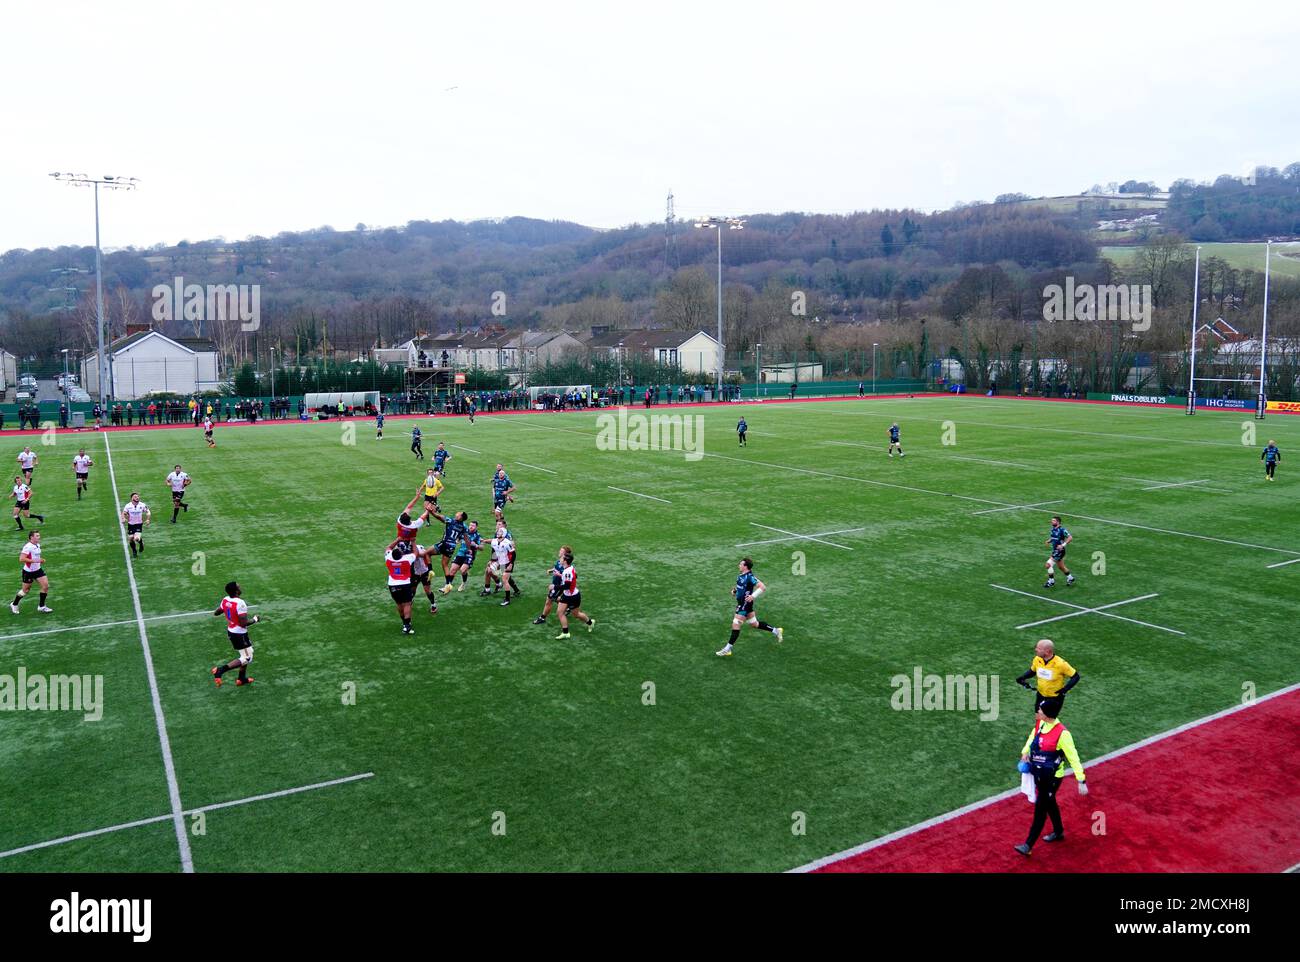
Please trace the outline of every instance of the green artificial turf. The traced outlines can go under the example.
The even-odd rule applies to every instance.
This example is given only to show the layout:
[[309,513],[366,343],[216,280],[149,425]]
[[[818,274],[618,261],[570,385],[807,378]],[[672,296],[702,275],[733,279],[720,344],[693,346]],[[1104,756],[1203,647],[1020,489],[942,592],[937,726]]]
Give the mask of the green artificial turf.
[[[1084,677],[1067,702],[1067,717],[1085,759],[1297,681],[1300,564],[1267,568],[1300,555],[1300,419],[1271,416],[1248,447],[1240,414],[977,398],[919,398],[655,410],[704,418],[704,458],[671,451],[599,450],[596,413],[420,420],[427,453],[442,439],[453,451],[441,504],[489,524],[493,466],[504,461],[520,492],[508,515],[525,596],[507,609],[477,595],[484,565],[431,616],[417,594],[414,637],[404,637],[386,588],[382,551],[425,469],[406,448],[410,419],[390,419],[382,442],[369,425],[309,424],[218,427],[215,451],[193,429],[64,434],[40,452],[33,509],[48,514],[44,537],[54,614],[37,614],[34,596],[0,630],[0,672],[102,674],[106,701],[100,722],[66,712],[0,712],[0,852],[172,812],[108,467],[107,440],[122,501],[138,489],[155,513],[134,572],[185,811],[368,772],[367,779],[184,817],[197,871],[656,870],[777,870],[790,868],[1007,789],[1031,719],[1029,694],[1014,685],[1039,637],[1051,637]],[[180,869],[174,823],[166,819],[0,859],[0,871]],[[998,677],[999,713],[894,710],[892,678],[922,672]],[[990,587],[995,584],[1041,596],[1048,516],[1058,510],[1076,539],[1068,555],[1080,583],[1049,594],[1084,608],[1156,594],[1107,611],[1185,634],[1090,613],[1019,631],[1016,626],[1077,610]],[[221,621],[210,613],[234,577],[257,614],[252,688],[214,687],[207,671],[232,655]],[[573,545],[585,604],[598,626],[557,642],[557,622],[535,627],[556,548]],[[713,654],[728,638],[737,560],[748,553],[768,588],[757,614],[785,629],[785,644],[747,628],[729,660]],[[172,526],[164,477],[178,460],[194,478],[191,510]],[[76,502],[70,461],[83,443],[96,459],[87,498]],[[1276,483],[1265,484],[1258,453],[1273,436],[1285,455]],[[886,427],[898,420],[907,458],[886,458]],[[733,427],[742,409],[750,424],[749,447],[738,448]],[[12,587],[17,590],[20,532],[10,532]]]

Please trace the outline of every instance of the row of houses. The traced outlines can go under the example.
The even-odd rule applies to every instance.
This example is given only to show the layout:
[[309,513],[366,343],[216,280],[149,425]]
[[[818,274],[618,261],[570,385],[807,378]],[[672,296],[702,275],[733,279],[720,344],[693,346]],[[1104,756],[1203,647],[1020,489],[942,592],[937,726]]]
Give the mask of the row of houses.
[[[375,361],[414,367],[525,371],[572,357],[604,356],[613,361],[638,358],[695,372],[716,372],[721,357],[718,341],[703,331],[689,332],[639,329],[615,331],[600,328],[579,334],[563,331],[508,331],[496,325],[467,332],[451,332],[431,336],[419,335],[394,348],[376,348],[372,353]],[[111,392],[121,400],[136,399],[158,392],[170,392],[183,395],[220,389],[222,376],[217,345],[208,338],[171,337],[144,324],[132,325],[125,336],[108,345]],[[91,353],[81,361],[82,386],[94,397],[99,395],[97,354]]]
[[402,363],[410,367],[444,367],[468,369],[521,371],[570,358],[604,356],[611,360],[639,358],[650,362],[679,367],[686,372],[712,372],[718,369],[721,357],[721,347],[716,339],[703,331],[680,331],[645,329],[613,330],[598,328],[582,333],[563,331],[508,331],[500,327],[489,326],[466,332],[449,332],[437,335],[418,335],[393,348],[377,348],[371,353],[380,363]]

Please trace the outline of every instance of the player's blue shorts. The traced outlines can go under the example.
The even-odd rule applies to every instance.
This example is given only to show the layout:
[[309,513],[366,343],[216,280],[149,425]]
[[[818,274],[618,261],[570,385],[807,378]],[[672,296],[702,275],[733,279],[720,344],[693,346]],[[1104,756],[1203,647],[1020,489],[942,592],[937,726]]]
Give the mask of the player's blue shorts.
[[1055,561],[1061,561],[1065,557],[1066,549],[1063,545],[1052,549],[1051,557]]

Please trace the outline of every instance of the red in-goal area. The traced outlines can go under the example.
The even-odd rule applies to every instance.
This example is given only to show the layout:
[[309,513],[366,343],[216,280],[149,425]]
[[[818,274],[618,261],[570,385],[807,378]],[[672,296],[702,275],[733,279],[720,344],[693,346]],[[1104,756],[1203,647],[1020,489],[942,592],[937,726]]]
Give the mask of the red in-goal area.
[[[1033,808],[1022,794],[1006,798],[818,867],[821,872],[1281,872],[1300,863],[1300,768],[1292,757],[1300,739],[1300,688],[1292,690],[1086,767],[1090,795],[1079,796],[1072,775],[1066,778],[1058,794],[1067,838],[1049,845],[1039,841],[1027,859],[1012,848],[1027,835]],[[1076,740],[1086,746],[1087,731],[1075,731]],[[1092,833],[1103,816],[1105,834]]]

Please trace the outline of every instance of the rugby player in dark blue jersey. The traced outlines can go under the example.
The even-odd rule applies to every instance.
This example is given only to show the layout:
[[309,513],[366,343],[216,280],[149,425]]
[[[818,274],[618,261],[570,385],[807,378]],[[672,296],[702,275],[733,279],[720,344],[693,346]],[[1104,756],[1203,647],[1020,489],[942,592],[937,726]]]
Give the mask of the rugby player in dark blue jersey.
[[1275,480],[1275,473],[1276,467],[1281,458],[1280,452],[1274,440],[1270,439],[1267,446],[1263,451],[1261,455],[1261,460],[1265,463],[1266,478],[1269,482]]
[[715,654],[720,657],[730,657],[733,653],[733,647],[739,636],[742,625],[746,623],[756,629],[773,633],[779,644],[783,639],[783,629],[758,620],[754,612],[754,603],[766,591],[766,587],[753,573],[753,561],[747,557],[738,562],[739,573],[733,593],[736,605],[729,642]]
[[445,529],[443,537],[434,550],[440,556],[445,582],[441,592],[446,595],[452,591],[451,561],[467,533],[467,513],[461,510],[450,517],[445,516],[437,510],[429,510],[428,514],[445,524]]
[[453,456],[446,449],[443,442],[439,442],[433,453],[434,463],[434,467],[444,478],[446,475],[446,462]]
[[551,582],[541,614],[532,621],[533,625],[541,625],[546,623],[547,617],[552,609],[558,602],[561,589],[561,578],[564,568],[563,560],[557,560],[553,565],[549,573],[551,577]]
[[1055,586],[1055,571],[1058,567],[1067,577],[1067,585],[1073,585],[1075,580],[1073,575],[1064,562],[1067,547],[1073,540],[1072,536],[1062,523],[1062,519],[1058,516],[1053,516],[1048,539],[1044,542],[1051,547],[1051,553],[1046,562],[1048,577],[1043,587],[1049,588]]
[[453,557],[449,570],[453,578],[458,572],[463,580],[456,590],[463,591],[477,554],[482,546],[482,539],[479,533],[476,521],[469,521],[466,530],[465,537],[459,544]]
[[889,436],[888,456],[892,458],[896,447],[900,458],[905,456],[901,446],[899,425],[895,421],[888,430]]
[[384,412],[380,411],[376,413],[376,439],[382,439],[383,435],[383,426],[385,418]]
[[422,449],[422,434],[419,426],[413,426],[411,434],[412,441],[410,448],[417,460],[424,460],[424,455]]
[[739,446],[747,446],[747,432],[748,426],[745,418],[742,416],[739,421],[736,428],[738,436]]
[[492,478],[493,494],[493,504],[494,510],[499,509],[503,510],[505,503],[515,501],[513,495],[516,489],[502,466],[498,464],[498,469]]

